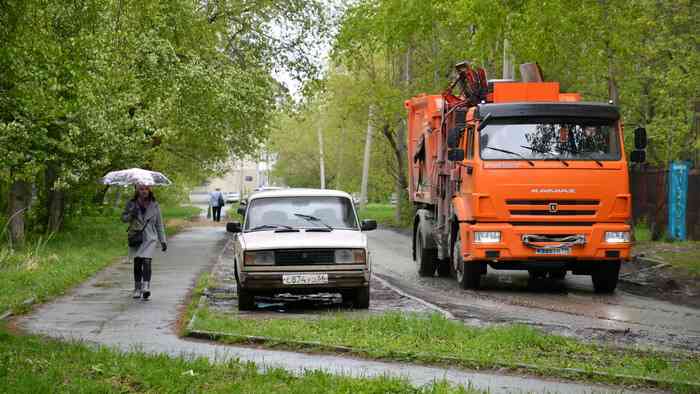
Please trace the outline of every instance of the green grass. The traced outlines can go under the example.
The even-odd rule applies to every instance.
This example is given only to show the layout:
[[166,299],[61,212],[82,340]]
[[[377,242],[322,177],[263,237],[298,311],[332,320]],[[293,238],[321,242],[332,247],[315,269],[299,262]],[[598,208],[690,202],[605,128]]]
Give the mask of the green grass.
[[365,206],[365,208],[358,212],[360,220],[368,219],[372,219],[376,220],[379,224],[387,226],[397,226],[397,222],[395,216],[395,206],[388,204],[370,203]]
[[[278,339],[270,344],[289,348],[304,347],[291,341],[317,341],[326,346],[346,346],[356,349],[356,353],[372,358],[393,359],[431,363],[445,361],[440,358],[452,358],[449,363],[471,368],[500,368],[504,365],[525,364],[536,366],[548,375],[567,375],[546,368],[569,368],[657,379],[700,382],[700,361],[684,354],[673,354],[617,349],[586,343],[559,336],[546,334],[530,327],[519,325],[489,328],[473,328],[437,315],[426,316],[396,313],[365,317],[351,318],[343,314],[315,320],[303,319],[277,319],[273,320],[239,319],[202,308],[197,313],[194,329],[198,330],[268,337]],[[244,338],[226,337],[230,342],[245,342]],[[618,379],[594,378],[621,384]]]
[[406,381],[392,378],[358,379],[331,375],[320,372],[307,372],[298,377],[280,369],[267,370],[263,373],[259,372],[254,364],[235,361],[215,364],[203,358],[192,360],[173,358],[163,355],[148,355],[138,352],[123,353],[104,348],[94,348],[79,344],[62,342],[31,336],[14,336],[0,326],[0,385],[3,393],[119,393],[138,392],[161,393],[320,393],[475,393],[477,391],[454,387],[442,382],[419,388],[413,387]]
[[[28,311],[31,306],[23,304],[24,300],[32,299],[36,302],[42,302],[61,294],[66,290],[82,282],[112,262],[117,256],[126,255],[126,225],[119,220],[119,212],[115,210],[107,210],[103,215],[85,216],[68,221],[63,231],[51,236],[32,236],[23,251],[12,251],[6,248],[0,249],[0,313],[8,309],[17,314]],[[181,227],[185,220],[198,212],[198,208],[186,207],[163,207],[164,220],[172,224],[166,226],[166,233],[171,234]]]
[[633,229],[634,236],[634,240],[638,242],[647,242],[652,240],[652,235],[651,230],[646,220],[642,220],[636,224]]
[[639,242],[635,243],[634,250],[635,253],[644,253],[646,256],[660,259],[670,264],[675,268],[696,278],[700,279],[700,241],[666,242],[655,241],[653,242]]

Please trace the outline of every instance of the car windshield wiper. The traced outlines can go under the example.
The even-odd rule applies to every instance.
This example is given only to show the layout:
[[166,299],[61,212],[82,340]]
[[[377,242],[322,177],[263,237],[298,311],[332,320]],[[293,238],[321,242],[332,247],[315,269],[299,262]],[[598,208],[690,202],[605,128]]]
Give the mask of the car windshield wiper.
[[489,149],[500,152],[517,156],[521,158],[527,162],[532,166],[535,166],[534,162],[533,162],[525,157],[519,153],[503,149],[486,146],[485,149]]
[[328,231],[332,231],[334,227],[332,227],[319,218],[311,215],[309,215],[298,213],[294,213],[295,216],[300,217],[308,221],[313,222],[318,222],[324,225],[328,230]]
[[286,231],[299,231],[299,230],[287,225],[271,224],[263,224],[265,225],[260,225],[253,228],[248,231],[257,231],[267,229],[272,229]]
[[[551,158],[546,158],[543,160],[557,160],[561,162],[566,166],[568,167],[570,165],[565,160],[558,156],[554,155],[554,153],[547,151],[540,150],[530,146],[526,146],[522,145],[520,147],[531,150],[535,152],[541,153],[544,154],[548,154],[552,156]],[[563,149],[564,150],[568,152],[570,152],[569,150]]]

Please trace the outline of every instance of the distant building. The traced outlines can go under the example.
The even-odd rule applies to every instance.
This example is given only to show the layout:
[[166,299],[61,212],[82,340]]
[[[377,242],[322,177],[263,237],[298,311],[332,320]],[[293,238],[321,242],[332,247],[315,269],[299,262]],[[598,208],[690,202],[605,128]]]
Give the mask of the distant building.
[[272,156],[263,154],[258,161],[246,160],[236,160],[232,158],[230,165],[231,170],[220,177],[210,179],[203,185],[195,189],[194,192],[209,192],[219,188],[224,192],[239,192],[243,196],[247,196],[254,188],[265,186],[270,186],[269,177],[270,170],[273,163],[271,162]]

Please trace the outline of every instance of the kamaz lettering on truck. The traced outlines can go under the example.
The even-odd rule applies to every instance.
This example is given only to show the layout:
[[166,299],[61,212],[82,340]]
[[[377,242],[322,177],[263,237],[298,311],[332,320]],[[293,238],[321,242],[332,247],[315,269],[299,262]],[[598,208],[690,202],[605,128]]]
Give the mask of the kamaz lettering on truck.
[[[487,81],[485,71],[465,63],[457,64],[455,81],[440,95],[418,95],[405,102],[408,113],[409,196],[416,209],[413,225],[413,256],[421,276],[455,276],[463,288],[478,288],[486,269],[528,270],[533,277],[564,278],[567,273],[590,275],[596,292],[609,293],[616,289],[621,263],[630,259],[630,229],[631,199],[628,182],[628,166],[623,144],[623,127],[618,108],[613,104],[582,102],[578,93],[561,93],[557,82],[543,82],[538,65],[521,65],[522,81]],[[639,127],[635,132],[635,149],[631,161],[645,161],[646,131]]]

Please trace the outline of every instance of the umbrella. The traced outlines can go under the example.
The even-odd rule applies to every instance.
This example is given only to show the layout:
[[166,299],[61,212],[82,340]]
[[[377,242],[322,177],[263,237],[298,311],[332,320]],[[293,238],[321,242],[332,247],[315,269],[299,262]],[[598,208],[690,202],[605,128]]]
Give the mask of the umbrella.
[[108,185],[122,185],[120,186],[135,184],[140,184],[149,186],[160,185],[169,185],[172,183],[166,176],[159,172],[141,169],[139,168],[132,168],[123,170],[108,172],[102,179],[102,183]]

